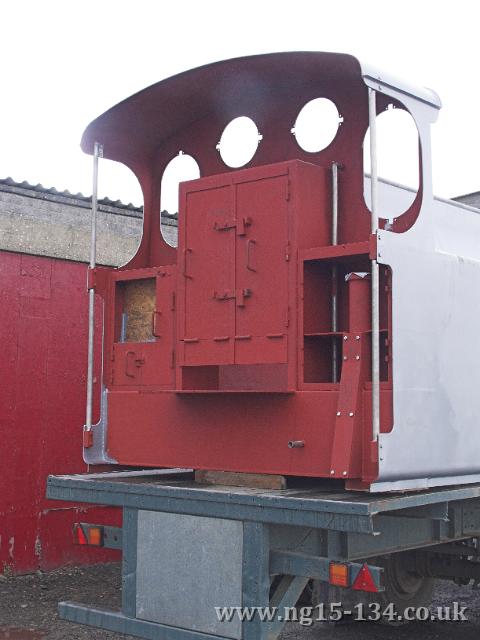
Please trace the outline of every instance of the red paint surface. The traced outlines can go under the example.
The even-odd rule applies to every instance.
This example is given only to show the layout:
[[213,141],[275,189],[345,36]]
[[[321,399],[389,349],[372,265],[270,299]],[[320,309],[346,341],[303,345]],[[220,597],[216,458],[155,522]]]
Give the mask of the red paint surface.
[[2,316],[0,372],[0,445],[2,466],[0,474],[0,571],[23,573],[39,569],[48,570],[70,563],[86,564],[116,559],[119,553],[93,549],[80,549],[72,544],[72,525],[79,520],[115,524],[120,524],[119,510],[45,500],[47,476],[51,474],[85,473],[87,469],[82,459],[82,430],[85,408],[85,380],[87,341],[86,265],[61,260],[4,252],[0,252],[0,289]]

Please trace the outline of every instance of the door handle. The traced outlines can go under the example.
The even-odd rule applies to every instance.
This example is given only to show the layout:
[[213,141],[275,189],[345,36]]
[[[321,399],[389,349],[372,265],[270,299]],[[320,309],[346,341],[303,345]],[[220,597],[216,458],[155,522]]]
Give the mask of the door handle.
[[185,248],[183,251],[183,276],[186,278],[192,279],[192,275],[188,274],[188,255],[192,253],[192,249],[190,248]]
[[246,268],[251,271],[254,272],[256,271],[252,264],[253,252],[253,248],[256,243],[257,242],[253,239],[249,239],[246,243]]
[[157,311],[153,311],[152,316],[152,335],[155,337],[160,338],[161,336],[159,327],[160,321],[160,316],[162,315],[161,311],[155,310]]

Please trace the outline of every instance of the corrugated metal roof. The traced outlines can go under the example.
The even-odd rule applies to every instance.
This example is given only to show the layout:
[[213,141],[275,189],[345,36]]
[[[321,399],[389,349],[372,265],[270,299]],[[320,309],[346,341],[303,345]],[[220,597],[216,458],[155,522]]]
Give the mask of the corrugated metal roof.
[[[86,202],[91,202],[92,196],[86,196],[80,192],[75,194],[70,192],[69,190],[59,191],[54,187],[44,187],[41,183],[34,185],[26,181],[20,182],[15,181],[11,176],[6,178],[0,178],[0,190],[2,185],[9,187],[14,187],[45,194],[55,195],[72,198]],[[99,200],[99,203],[109,206],[113,206],[119,208],[129,209],[133,211],[141,212],[143,208],[135,206],[131,203],[126,204],[119,200],[114,201],[107,197]]]
[[[31,197],[42,197],[42,195],[72,199],[90,205],[93,196],[86,196],[79,192],[75,194],[67,190],[60,191],[53,187],[44,187],[41,183],[34,185],[26,181],[20,182],[16,181],[12,177],[0,178],[0,191],[10,191],[14,189],[31,192]],[[141,214],[143,213],[143,207],[138,207],[130,203],[126,204],[119,200],[113,200],[107,197],[99,199],[98,203],[102,206],[112,207],[118,209],[122,209],[126,212]],[[161,211],[162,218],[166,219],[177,220],[177,213],[171,214],[167,211]]]
[[480,190],[475,192],[469,193],[454,197],[453,200],[470,205],[476,207],[480,207]]

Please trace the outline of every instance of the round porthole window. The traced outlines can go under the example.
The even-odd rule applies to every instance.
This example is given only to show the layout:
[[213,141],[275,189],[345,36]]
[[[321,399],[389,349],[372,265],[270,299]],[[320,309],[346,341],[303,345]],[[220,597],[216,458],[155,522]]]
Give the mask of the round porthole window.
[[343,119],[340,115],[334,102],[326,98],[316,98],[305,104],[298,114],[295,124],[291,131],[294,135],[298,144],[304,151],[312,153],[318,152],[329,146],[336,136],[339,127]]
[[262,138],[255,123],[248,117],[242,116],[234,119],[226,126],[218,143],[217,148],[224,163],[231,168],[237,168],[245,165],[252,159],[256,152],[259,143]]

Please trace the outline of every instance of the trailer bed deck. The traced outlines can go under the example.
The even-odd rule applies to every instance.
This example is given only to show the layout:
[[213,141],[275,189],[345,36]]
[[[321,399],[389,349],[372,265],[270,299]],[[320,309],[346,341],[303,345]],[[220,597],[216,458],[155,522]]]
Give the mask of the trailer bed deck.
[[333,489],[326,482],[300,481],[287,489],[273,490],[218,485],[210,486],[195,484],[192,470],[172,469],[128,471],[76,475],[52,476],[48,479],[47,496],[52,499],[68,500],[117,506],[151,508],[195,515],[210,515],[242,520],[249,516],[261,516],[262,522],[323,527],[340,531],[355,531],[363,533],[373,533],[372,520],[375,516],[401,511],[405,515],[413,515],[413,510],[419,516],[427,512],[439,514],[448,503],[474,499],[480,497],[480,484],[474,484],[401,493],[370,494]]

